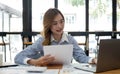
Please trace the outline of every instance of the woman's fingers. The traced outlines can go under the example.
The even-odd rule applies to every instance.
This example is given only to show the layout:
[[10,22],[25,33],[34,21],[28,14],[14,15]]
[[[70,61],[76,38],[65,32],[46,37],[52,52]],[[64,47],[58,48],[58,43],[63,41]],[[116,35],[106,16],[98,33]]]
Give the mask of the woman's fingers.
[[46,55],[44,56],[40,58],[39,57],[39,61],[41,65],[45,65],[49,64],[55,60],[56,59],[52,56],[50,55]]

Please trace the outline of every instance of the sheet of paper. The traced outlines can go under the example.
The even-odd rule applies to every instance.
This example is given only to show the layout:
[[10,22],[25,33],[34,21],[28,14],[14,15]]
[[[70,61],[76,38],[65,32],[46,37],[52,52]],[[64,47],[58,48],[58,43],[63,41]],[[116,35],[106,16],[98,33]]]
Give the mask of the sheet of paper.
[[45,46],[43,47],[44,53],[44,55],[50,54],[55,57],[55,61],[53,61],[53,64],[70,64],[72,59],[73,49],[73,45],[69,44],[67,45],[55,45]]

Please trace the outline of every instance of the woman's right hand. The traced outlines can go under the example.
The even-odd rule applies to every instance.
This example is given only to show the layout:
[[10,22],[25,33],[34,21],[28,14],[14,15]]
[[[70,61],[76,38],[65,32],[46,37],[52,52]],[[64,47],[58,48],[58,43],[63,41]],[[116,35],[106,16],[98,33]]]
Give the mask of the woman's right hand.
[[31,59],[27,61],[28,64],[36,66],[44,66],[49,64],[55,60],[56,59],[52,56],[50,55],[46,55],[44,56],[43,56],[37,59]]

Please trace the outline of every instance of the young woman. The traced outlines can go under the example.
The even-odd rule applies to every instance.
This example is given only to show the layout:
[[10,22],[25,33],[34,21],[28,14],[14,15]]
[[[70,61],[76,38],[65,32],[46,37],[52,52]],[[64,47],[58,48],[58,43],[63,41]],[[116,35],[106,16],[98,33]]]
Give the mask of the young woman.
[[48,55],[44,55],[43,48],[43,46],[48,45],[56,45],[71,44],[73,45],[73,58],[77,61],[81,63],[96,63],[96,59],[88,57],[89,56],[86,56],[85,52],[79,47],[77,42],[72,36],[65,34],[63,30],[64,28],[65,20],[63,15],[58,9],[54,8],[49,8],[51,9],[48,9],[44,15],[43,22],[43,32],[41,37],[34,43],[26,48],[22,51],[16,55],[15,59],[15,63],[20,64],[32,65],[39,66],[45,65],[49,64],[55,60],[54,56]]

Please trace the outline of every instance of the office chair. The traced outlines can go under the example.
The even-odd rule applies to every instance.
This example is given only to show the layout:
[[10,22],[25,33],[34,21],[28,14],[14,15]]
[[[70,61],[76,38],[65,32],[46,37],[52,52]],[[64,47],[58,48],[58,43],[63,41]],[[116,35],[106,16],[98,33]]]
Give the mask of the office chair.
[[29,37],[32,37],[33,36],[35,42],[35,37],[37,34],[38,33],[30,32],[22,32],[21,35],[22,37],[23,49],[29,45],[30,45],[34,42],[30,41],[29,42]]

